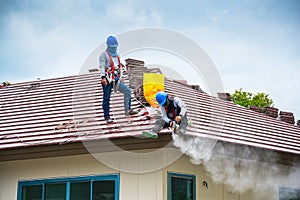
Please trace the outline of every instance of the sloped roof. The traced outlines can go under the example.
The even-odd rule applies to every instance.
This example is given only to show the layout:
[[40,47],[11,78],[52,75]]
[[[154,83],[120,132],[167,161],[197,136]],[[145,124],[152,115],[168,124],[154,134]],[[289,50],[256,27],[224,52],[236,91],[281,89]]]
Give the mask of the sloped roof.
[[[131,136],[140,135],[141,131],[150,128],[153,120],[144,120],[145,116],[129,119],[125,118],[123,106],[123,95],[120,93],[112,94],[111,107],[111,113],[112,117],[116,118],[120,128],[109,125],[103,120],[102,103],[102,86],[101,88],[99,73],[91,73],[89,74],[29,82],[12,85],[0,91],[0,150],[3,149],[54,144],[63,144],[71,142],[76,142],[85,140]],[[132,108],[139,110],[140,106],[138,102],[133,100],[132,104]],[[142,127],[137,125],[143,124]]]
[[[0,150],[15,149],[26,147],[75,143],[85,141],[118,138],[141,137],[141,132],[152,127],[155,119],[150,119],[144,115],[132,117],[129,119],[124,117],[123,95],[119,93],[112,94],[111,105],[111,115],[117,119],[117,125],[107,125],[103,119],[102,102],[102,89],[98,72],[93,72],[88,74],[13,84],[5,88],[0,89]],[[300,128],[260,113],[240,107],[232,102],[223,100],[213,97],[180,82],[165,79],[165,89],[168,93],[179,96],[187,105],[188,115],[192,122],[192,126],[188,128],[187,134],[214,139],[227,142],[269,149],[296,154],[300,154]],[[139,101],[132,96],[132,108],[140,111],[143,107]],[[169,130],[164,130],[160,134],[170,135]],[[128,77],[125,83],[129,83]]]

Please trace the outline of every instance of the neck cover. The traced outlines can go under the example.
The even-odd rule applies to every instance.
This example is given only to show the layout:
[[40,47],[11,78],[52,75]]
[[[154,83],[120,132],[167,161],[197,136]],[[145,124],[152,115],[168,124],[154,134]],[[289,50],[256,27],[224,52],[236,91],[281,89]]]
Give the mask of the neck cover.
[[114,57],[118,55],[117,52],[117,46],[109,46],[107,49],[109,54]]

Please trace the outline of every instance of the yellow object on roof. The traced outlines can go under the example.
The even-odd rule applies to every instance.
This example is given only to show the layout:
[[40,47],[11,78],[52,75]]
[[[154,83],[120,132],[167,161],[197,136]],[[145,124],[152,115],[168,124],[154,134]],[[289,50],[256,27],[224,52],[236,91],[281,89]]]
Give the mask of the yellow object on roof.
[[155,97],[157,92],[160,91],[164,91],[164,76],[163,74],[149,73],[144,73],[143,76],[143,89],[145,98],[150,105],[155,108],[159,107],[159,105]]

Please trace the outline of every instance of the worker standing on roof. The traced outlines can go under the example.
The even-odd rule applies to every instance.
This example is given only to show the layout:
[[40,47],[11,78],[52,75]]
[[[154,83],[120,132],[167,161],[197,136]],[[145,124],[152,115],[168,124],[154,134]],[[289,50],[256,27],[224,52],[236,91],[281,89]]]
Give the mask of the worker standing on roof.
[[185,133],[186,130],[188,125],[187,110],[185,105],[183,101],[178,97],[169,96],[166,92],[160,91],[156,93],[156,99],[160,106],[161,116],[161,118],[157,120],[156,121],[154,126],[151,130],[142,132],[144,133],[142,134],[147,137],[157,138],[158,137],[157,133],[161,131],[164,128],[171,127],[172,130],[176,133]]
[[123,66],[120,61],[120,58],[117,51],[118,46],[118,42],[116,36],[108,36],[106,40],[107,48],[105,51],[100,54],[99,63],[100,70],[101,76],[101,82],[103,90],[103,101],[102,106],[104,113],[104,117],[107,123],[113,123],[113,121],[110,117],[110,99],[112,88],[115,91],[119,91],[124,94],[124,102],[125,116],[126,116],[138,113],[132,110],[131,109],[131,90],[123,81],[121,66]]

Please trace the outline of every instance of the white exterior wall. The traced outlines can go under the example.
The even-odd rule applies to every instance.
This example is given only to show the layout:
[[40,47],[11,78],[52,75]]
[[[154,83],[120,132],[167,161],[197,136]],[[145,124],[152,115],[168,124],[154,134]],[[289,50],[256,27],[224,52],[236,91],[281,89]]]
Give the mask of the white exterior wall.
[[[167,172],[172,172],[195,175],[196,177],[196,192],[197,200],[243,200],[258,199],[257,196],[249,192],[241,194],[228,192],[223,185],[216,185],[207,174],[202,165],[195,165],[191,164],[187,156],[182,156],[170,165],[162,169],[152,172],[140,174],[132,173],[125,173],[108,167],[102,164],[91,155],[80,155],[76,156],[71,156],[48,158],[15,161],[1,162],[0,165],[0,200],[17,200],[17,189],[19,180],[30,180],[50,178],[70,177],[94,175],[113,174],[120,173],[120,200],[167,200]],[[278,199],[278,191],[263,191],[268,195],[264,195],[264,200]],[[208,182],[208,189],[202,185],[203,181]],[[150,162],[154,163],[158,160],[150,160]]]
[[[191,174],[196,176],[196,192],[197,200],[239,200],[239,194],[232,194],[228,192],[224,189],[223,185],[218,185],[214,184],[210,177],[207,174],[202,165],[194,165],[190,162],[188,157],[187,156],[183,156],[171,165],[164,169],[164,180],[167,181],[167,172],[173,172],[185,174]],[[165,186],[164,195],[164,199],[167,199],[167,187],[166,188]],[[206,181],[208,184],[208,189],[204,186],[203,185],[203,181]],[[247,200],[250,198],[246,197],[242,200]]]
[[98,174],[106,174],[119,173],[103,165],[96,160],[90,155],[82,155],[80,156],[71,156],[63,157],[47,158],[27,160],[14,161],[4,162],[0,163],[1,174],[1,178],[2,192],[0,196],[0,200],[17,200],[17,189],[19,180],[31,180],[49,178],[67,177],[87,175]]
[[110,168],[102,164],[91,155],[80,155],[78,156],[72,156],[49,158],[26,160],[4,162],[0,163],[0,200],[17,200],[17,189],[19,180],[31,180],[51,178],[84,176],[93,175],[113,174],[120,173],[120,199],[125,200],[136,200],[140,199],[147,200],[151,200],[155,199],[159,200],[163,200],[162,181],[162,170],[154,172],[142,174],[124,173]]

